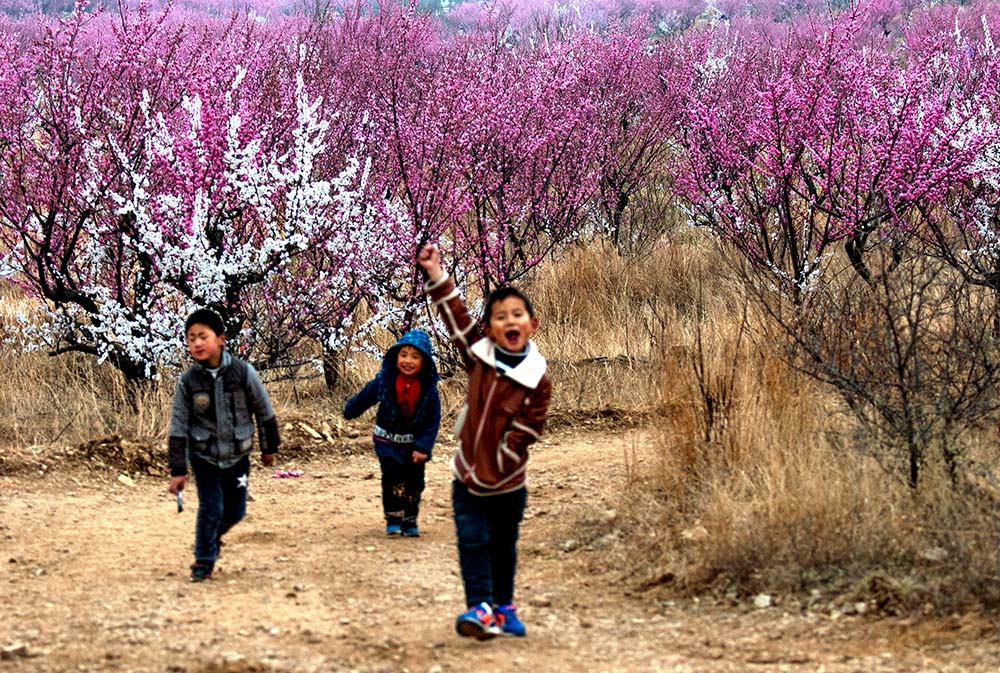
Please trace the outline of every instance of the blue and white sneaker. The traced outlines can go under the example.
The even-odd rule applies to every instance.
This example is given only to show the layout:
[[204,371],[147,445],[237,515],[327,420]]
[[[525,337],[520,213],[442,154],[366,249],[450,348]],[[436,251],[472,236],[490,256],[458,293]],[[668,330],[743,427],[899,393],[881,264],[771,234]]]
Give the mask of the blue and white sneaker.
[[479,640],[487,640],[499,635],[501,631],[497,624],[493,611],[488,603],[484,602],[478,605],[470,607],[467,611],[459,615],[456,620],[456,630],[459,635],[466,637],[473,637]]
[[420,537],[420,533],[419,528],[415,525],[411,525],[409,526],[405,526],[402,530],[402,537]]
[[390,537],[400,536],[402,531],[400,524],[391,523],[386,525],[385,530],[386,535]]
[[494,607],[494,617],[503,635],[507,636],[524,637],[526,634],[526,628],[516,615],[516,607],[512,604]]

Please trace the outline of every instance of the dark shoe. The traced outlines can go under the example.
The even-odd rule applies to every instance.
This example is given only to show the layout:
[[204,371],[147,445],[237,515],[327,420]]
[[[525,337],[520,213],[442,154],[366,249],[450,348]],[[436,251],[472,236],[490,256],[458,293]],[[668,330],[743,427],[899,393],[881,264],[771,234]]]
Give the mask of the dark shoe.
[[411,526],[405,527],[402,530],[402,537],[420,537],[420,533],[419,528],[415,525]]
[[191,566],[191,582],[201,582],[212,578],[213,566],[209,564],[197,562]]
[[400,524],[387,524],[385,528],[385,532],[387,536],[391,537],[395,537],[400,535],[402,531]]

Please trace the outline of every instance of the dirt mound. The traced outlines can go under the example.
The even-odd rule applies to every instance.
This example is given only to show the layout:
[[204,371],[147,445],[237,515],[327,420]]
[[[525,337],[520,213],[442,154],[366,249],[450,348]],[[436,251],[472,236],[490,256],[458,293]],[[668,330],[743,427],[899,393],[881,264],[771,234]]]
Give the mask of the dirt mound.
[[570,409],[550,409],[546,423],[547,430],[586,430],[590,431],[603,430],[620,430],[638,428],[648,425],[652,412],[639,409],[625,409],[608,406],[602,407]]
[[153,444],[125,439],[116,434],[109,437],[91,440],[75,448],[79,458],[95,467],[112,468],[122,472],[154,476],[161,476],[167,474],[166,451]]
[[363,429],[360,422],[347,422],[339,414],[312,415],[292,414],[281,417],[282,453],[290,457],[307,460],[330,455],[361,455],[371,450],[370,433],[370,422],[365,421]]

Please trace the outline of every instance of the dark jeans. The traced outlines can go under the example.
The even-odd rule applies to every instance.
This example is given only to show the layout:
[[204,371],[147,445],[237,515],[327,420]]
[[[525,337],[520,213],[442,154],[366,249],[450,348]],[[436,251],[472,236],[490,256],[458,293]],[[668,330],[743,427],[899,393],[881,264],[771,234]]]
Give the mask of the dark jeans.
[[196,524],[194,556],[197,562],[213,565],[218,555],[219,539],[245,516],[246,509],[247,485],[251,463],[247,455],[232,467],[221,469],[192,454],[190,461],[196,484],[199,502]]
[[457,480],[453,481],[452,500],[461,572],[468,607],[483,602],[500,605],[512,603],[517,556],[516,543],[527,500],[527,490],[522,488],[512,492],[493,496],[478,496],[470,494],[467,488]]
[[379,456],[381,471],[382,505],[387,524],[401,524],[408,527],[417,525],[421,495],[425,486],[425,462],[413,463],[411,455],[401,462],[391,457]]

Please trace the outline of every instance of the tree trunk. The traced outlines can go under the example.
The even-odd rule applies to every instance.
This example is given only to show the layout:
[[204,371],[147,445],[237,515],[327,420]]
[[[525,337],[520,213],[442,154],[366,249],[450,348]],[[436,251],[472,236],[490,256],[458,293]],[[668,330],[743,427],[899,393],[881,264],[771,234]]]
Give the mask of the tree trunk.
[[339,382],[341,373],[340,368],[340,357],[338,352],[323,347],[322,364],[324,381],[328,391],[333,391]]

